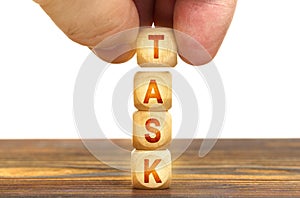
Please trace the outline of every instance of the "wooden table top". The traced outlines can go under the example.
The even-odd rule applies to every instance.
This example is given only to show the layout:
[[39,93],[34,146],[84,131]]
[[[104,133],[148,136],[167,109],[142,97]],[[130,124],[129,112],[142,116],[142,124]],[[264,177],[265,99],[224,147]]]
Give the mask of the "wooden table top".
[[[52,195],[59,196],[80,196],[117,197],[121,196],[154,197],[226,197],[230,196],[237,197],[300,197],[300,139],[265,139],[263,140],[219,140],[211,152],[205,158],[198,158],[198,151],[202,140],[194,140],[186,152],[173,163],[173,174],[171,188],[166,190],[140,190],[132,189],[130,173],[114,169],[100,162],[85,148],[80,140],[0,140],[0,195],[5,197],[9,195],[20,196],[48,196]],[[130,145],[130,140],[116,140],[119,144]]]

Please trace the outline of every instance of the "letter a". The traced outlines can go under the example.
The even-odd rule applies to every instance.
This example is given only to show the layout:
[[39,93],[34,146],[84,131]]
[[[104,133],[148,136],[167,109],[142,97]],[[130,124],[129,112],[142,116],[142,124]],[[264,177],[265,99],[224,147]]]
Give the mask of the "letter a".
[[159,130],[155,128],[150,126],[152,122],[156,126],[160,126],[160,122],[157,119],[151,118],[147,120],[145,124],[146,129],[150,132],[155,134],[156,136],[153,138],[151,138],[149,134],[145,134],[145,138],[148,142],[153,143],[155,143],[159,141],[161,136],[161,134]]
[[[145,96],[144,103],[148,104],[149,103],[149,99],[152,98],[156,98],[158,103],[163,103],[163,101],[160,94],[156,81],[157,80],[150,80],[150,81],[147,92]],[[155,92],[153,93],[152,94],[152,89]]]
[[149,159],[144,159],[144,183],[149,183],[149,175],[152,174],[157,184],[158,183],[162,183],[161,179],[160,179],[158,174],[157,173],[155,169],[157,165],[161,162],[161,159],[156,159],[153,163],[149,169]]

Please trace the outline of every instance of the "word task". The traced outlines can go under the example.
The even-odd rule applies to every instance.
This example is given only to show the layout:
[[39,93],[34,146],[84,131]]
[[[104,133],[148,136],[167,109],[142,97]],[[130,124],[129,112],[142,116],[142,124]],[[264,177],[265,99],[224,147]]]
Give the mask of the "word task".
[[[170,153],[167,149],[172,139],[172,118],[168,111],[172,106],[172,76],[170,72],[166,71],[144,71],[135,73],[134,82],[134,105],[138,110],[133,115],[133,137],[132,142],[134,149],[131,156],[132,183],[134,188],[143,189],[162,189],[169,188],[171,183],[172,162]],[[137,41],[137,62],[142,67],[174,67],[177,63],[177,53],[176,45],[172,29],[162,28],[142,28]]]

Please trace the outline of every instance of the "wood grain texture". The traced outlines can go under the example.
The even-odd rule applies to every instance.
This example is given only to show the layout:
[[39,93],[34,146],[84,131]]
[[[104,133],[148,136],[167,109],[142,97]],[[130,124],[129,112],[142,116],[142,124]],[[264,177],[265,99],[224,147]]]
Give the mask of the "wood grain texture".
[[175,39],[173,30],[169,28],[140,28],[139,34],[137,40],[137,63],[142,67],[175,67],[177,64],[177,47]]
[[172,139],[172,117],[170,113],[166,112],[160,112],[142,111],[138,111],[133,114],[133,130],[132,128],[133,136],[132,140],[133,144],[133,147],[139,150],[150,150],[163,149],[167,148]]
[[[173,163],[173,173],[171,189],[153,191],[132,189],[130,173],[117,170],[109,167],[98,161],[85,149],[80,140],[4,140],[0,141],[0,196],[6,197],[10,195],[17,196],[78,196],[119,197],[123,196],[152,197],[226,197],[230,196],[237,197],[300,197],[300,139],[292,140],[219,140],[213,150],[204,158],[198,158],[198,151],[202,140],[194,140],[187,151]],[[127,148],[132,150],[130,140],[114,140]]]
[[[137,109],[143,111],[165,111],[169,110],[172,106],[172,74],[169,72],[137,72],[134,77],[134,104]],[[154,94],[151,92],[154,91]]]
[[[172,176],[172,162],[171,155],[169,150],[158,150],[152,151],[138,150],[134,150],[131,154],[131,165],[132,179],[133,187],[137,189],[166,189],[170,187]],[[144,180],[148,180],[147,182]]]

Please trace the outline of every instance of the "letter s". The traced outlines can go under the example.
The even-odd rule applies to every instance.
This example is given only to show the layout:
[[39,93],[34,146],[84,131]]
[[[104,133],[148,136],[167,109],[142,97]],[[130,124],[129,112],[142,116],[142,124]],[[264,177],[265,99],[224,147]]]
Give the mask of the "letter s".
[[160,122],[156,119],[155,118],[151,118],[146,121],[145,126],[147,130],[148,131],[155,134],[156,136],[154,138],[150,137],[150,135],[149,134],[145,134],[145,138],[148,142],[153,143],[155,143],[159,141],[161,136],[161,134],[159,130],[155,128],[150,126],[152,122],[156,126],[160,126]]

